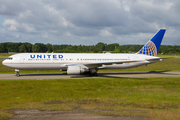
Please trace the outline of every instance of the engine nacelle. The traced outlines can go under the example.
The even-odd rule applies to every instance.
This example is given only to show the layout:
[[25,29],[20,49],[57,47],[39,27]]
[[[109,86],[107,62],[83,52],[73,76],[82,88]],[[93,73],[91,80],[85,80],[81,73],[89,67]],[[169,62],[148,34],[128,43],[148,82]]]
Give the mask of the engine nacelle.
[[67,74],[73,74],[77,75],[82,74],[86,72],[86,69],[80,66],[68,66],[67,70]]

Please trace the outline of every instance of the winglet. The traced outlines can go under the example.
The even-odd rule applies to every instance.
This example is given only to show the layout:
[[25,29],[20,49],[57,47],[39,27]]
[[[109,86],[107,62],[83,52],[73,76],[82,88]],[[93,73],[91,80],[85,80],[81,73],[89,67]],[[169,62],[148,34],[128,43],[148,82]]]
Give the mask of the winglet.
[[166,29],[160,29],[153,37],[152,39],[147,42],[137,54],[142,54],[152,56],[157,56],[158,51],[162,41],[163,37],[165,33]]

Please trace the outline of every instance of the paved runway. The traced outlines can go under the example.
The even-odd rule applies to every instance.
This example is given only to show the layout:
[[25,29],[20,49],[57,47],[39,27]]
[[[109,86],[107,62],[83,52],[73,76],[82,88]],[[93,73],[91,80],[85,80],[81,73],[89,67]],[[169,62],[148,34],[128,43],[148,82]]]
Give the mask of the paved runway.
[[40,73],[36,74],[20,74],[20,76],[18,77],[15,76],[15,74],[0,74],[0,80],[13,80],[30,79],[34,79],[38,80],[47,79],[56,79],[73,78],[129,78],[133,77],[137,78],[150,77],[180,77],[180,72],[167,72],[161,71],[163,72],[129,72],[113,73],[98,73],[98,76],[94,77],[90,77],[86,75],[68,75],[64,73],[48,73],[38,74]]
[[8,57],[0,57],[0,60],[4,60]]

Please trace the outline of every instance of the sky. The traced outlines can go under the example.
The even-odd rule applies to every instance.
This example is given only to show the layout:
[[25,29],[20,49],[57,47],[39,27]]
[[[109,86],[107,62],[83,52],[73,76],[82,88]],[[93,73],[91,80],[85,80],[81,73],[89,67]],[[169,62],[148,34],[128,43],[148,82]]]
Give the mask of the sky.
[[108,44],[117,43],[121,45],[132,44],[139,44],[143,45],[161,28],[166,28],[166,33],[162,42],[163,45],[180,45],[180,33],[179,35],[180,27],[180,0],[0,0],[0,43],[7,42],[28,42],[33,44],[37,43],[41,43],[48,44],[46,43],[55,44],[90,45],[94,45],[100,42],[106,43]]

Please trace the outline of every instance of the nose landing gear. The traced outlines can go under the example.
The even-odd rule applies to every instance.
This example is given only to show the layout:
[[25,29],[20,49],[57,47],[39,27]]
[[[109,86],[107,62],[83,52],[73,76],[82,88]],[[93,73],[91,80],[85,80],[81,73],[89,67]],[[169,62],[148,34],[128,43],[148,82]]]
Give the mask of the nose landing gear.
[[16,75],[18,78],[20,76],[19,71],[18,69],[15,69]]

